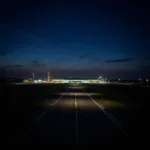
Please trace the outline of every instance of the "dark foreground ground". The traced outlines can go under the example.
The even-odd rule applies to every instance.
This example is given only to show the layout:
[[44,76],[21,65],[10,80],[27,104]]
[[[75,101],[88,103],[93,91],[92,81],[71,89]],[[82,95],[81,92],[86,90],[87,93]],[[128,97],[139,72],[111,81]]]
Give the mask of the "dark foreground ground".
[[132,145],[135,148],[144,147],[148,144],[147,142],[148,129],[147,125],[148,115],[144,111],[150,98],[149,91],[150,87],[141,87],[128,85],[76,85],[58,84],[54,85],[46,84],[40,84],[38,85],[1,85],[1,102],[4,103],[1,107],[5,108],[3,115],[5,119],[3,120],[5,135],[4,141],[12,147],[19,147],[20,149],[31,146],[38,147],[42,146],[51,149],[61,148],[62,149],[99,149],[108,147],[131,148]]

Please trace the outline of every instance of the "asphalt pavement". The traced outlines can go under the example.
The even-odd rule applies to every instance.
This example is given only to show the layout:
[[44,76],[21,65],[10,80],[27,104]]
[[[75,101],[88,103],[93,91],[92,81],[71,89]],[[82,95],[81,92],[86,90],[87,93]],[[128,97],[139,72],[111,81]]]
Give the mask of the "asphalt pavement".
[[28,128],[27,132],[16,142],[16,146],[22,147],[31,145],[37,147],[42,146],[49,147],[49,149],[54,149],[58,148],[65,149],[81,149],[94,148],[94,149],[102,147],[113,146],[118,146],[121,144],[125,146],[129,143],[129,135],[117,121],[105,111],[105,109],[87,94],[84,90],[84,88],[78,87],[68,88],[66,92],[62,93],[61,97],[52,101],[54,102],[49,104],[49,108],[44,111],[32,122]]

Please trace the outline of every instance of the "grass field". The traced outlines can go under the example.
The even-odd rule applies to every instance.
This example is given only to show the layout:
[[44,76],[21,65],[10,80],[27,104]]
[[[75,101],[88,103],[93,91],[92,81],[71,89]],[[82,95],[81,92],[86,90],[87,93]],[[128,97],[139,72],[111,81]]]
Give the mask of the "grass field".
[[36,117],[38,117],[47,107],[46,102],[49,101],[49,103],[52,103],[52,100],[60,97],[61,93],[65,91],[67,87],[63,84],[44,84],[20,85],[8,84],[6,85],[4,84],[0,86],[1,100],[2,103],[5,110],[3,113],[5,119],[4,121],[4,125],[6,129],[6,133],[8,138],[10,138],[12,142],[20,136],[24,132],[26,132],[27,127],[28,129],[28,123],[30,119],[32,123],[33,122],[34,122]]

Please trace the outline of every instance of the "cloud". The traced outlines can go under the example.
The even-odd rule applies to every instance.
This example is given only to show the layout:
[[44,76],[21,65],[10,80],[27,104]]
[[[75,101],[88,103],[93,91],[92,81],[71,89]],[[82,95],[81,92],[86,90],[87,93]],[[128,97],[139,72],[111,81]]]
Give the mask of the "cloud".
[[11,65],[11,67],[18,68],[22,68],[24,66],[20,65]]
[[82,59],[86,57],[85,55],[82,55],[78,57],[80,58],[78,59]]
[[88,54],[83,54],[78,57],[80,59],[88,58]]
[[45,67],[47,65],[36,60],[35,60],[31,62],[31,66],[34,67]]
[[18,64],[13,65],[7,64],[5,65],[1,65],[0,67],[5,68],[23,68],[23,66]]
[[4,56],[8,54],[9,53],[14,52],[11,50],[0,50],[0,56]]
[[110,60],[104,61],[106,63],[119,63],[128,62],[134,59],[132,58],[124,58],[120,59]]
[[8,53],[7,52],[3,51],[0,51],[0,56],[4,56]]
[[60,63],[64,63],[69,62],[73,59],[67,58],[68,59],[64,58],[59,58],[55,60],[53,61],[55,62]]

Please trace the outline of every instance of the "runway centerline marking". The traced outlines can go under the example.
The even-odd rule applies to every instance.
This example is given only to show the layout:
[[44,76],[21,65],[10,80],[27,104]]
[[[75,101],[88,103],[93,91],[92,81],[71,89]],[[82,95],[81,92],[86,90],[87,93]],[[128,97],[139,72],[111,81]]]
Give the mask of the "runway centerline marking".
[[120,125],[121,124],[117,124],[119,123],[115,121],[112,116],[111,116],[105,111],[103,107],[96,102],[92,97],[88,95],[89,94],[84,91],[89,98],[99,107],[110,120],[112,120],[112,121],[120,130],[125,136],[129,136],[128,135]]
[[75,91],[75,109],[76,113],[75,111],[76,123],[76,142],[78,147],[79,145],[79,137],[78,124],[78,113],[77,108],[78,110],[77,106],[76,93]]

